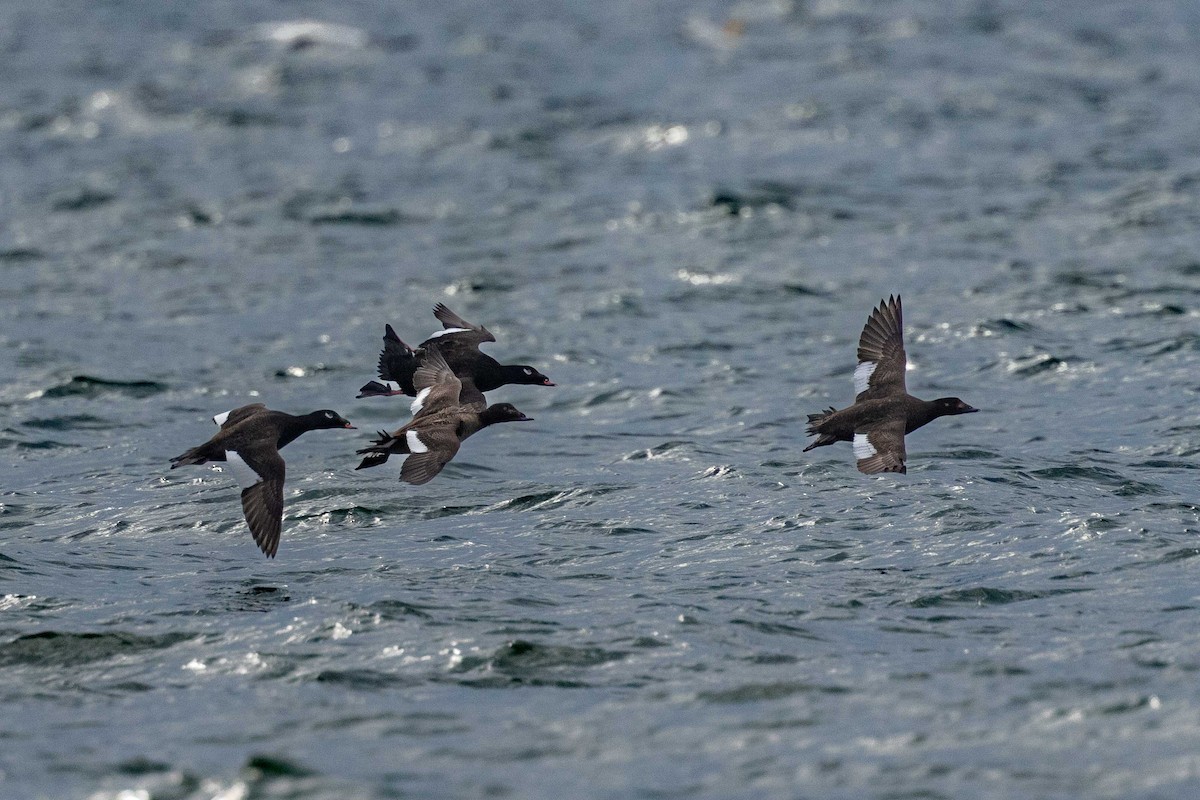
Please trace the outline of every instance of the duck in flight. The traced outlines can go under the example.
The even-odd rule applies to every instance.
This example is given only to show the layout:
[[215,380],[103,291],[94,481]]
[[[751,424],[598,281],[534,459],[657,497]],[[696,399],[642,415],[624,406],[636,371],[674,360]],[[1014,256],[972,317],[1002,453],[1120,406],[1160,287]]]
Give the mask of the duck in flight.
[[438,474],[458,451],[462,441],[485,427],[499,422],[532,421],[508,402],[487,406],[483,394],[474,386],[471,377],[458,377],[441,354],[440,345],[425,343],[421,362],[411,375],[417,397],[410,408],[414,416],[409,423],[391,433],[381,431],[377,440],[370,446],[356,452],[365,457],[356,469],[370,468],[385,463],[391,454],[408,454],[401,468],[401,480],[417,485],[426,483]]
[[242,489],[241,500],[245,518],[255,541],[267,557],[274,558],[279,545],[283,507],[283,490],[286,468],[279,450],[304,433],[313,430],[339,428],[354,429],[352,424],[332,410],[320,410],[298,416],[268,409],[262,403],[254,403],[217,415],[213,419],[221,428],[209,441],[172,459],[171,468],[209,462],[227,462]]
[[[550,379],[530,365],[504,365],[479,350],[481,344],[497,340],[483,325],[475,325],[464,320],[440,302],[434,309],[434,315],[443,325],[443,329],[434,333],[417,348],[412,348],[401,340],[389,324],[385,326],[384,345],[379,357],[378,372],[381,381],[370,381],[360,389],[359,397],[403,395],[415,396],[419,390],[414,386],[413,377],[427,348],[435,344],[456,376],[471,379],[464,388],[469,391],[487,392],[508,384],[556,386]],[[472,402],[480,398],[465,398]]]
[[908,393],[905,382],[907,360],[904,346],[901,297],[890,297],[873,310],[862,331],[857,349],[858,361],[854,374],[856,396],[854,404],[839,410],[832,407],[824,412],[808,415],[807,433],[819,437],[805,448],[804,452],[840,441],[851,441],[859,472],[870,474],[885,472],[906,473],[905,435],[942,416],[972,413],[979,410],[956,397],[922,400]]

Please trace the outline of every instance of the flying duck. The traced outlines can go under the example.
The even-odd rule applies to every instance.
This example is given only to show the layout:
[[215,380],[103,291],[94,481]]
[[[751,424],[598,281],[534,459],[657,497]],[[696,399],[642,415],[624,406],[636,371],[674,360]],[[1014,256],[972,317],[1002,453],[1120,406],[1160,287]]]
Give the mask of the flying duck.
[[414,396],[418,390],[413,383],[413,374],[419,366],[425,349],[434,344],[440,349],[443,357],[457,377],[470,378],[475,391],[486,392],[510,384],[554,386],[552,380],[530,365],[503,365],[479,350],[481,343],[496,342],[495,338],[485,327],[466,322],[441,302],[434,307],[434,315],[443,325],[443,329],[434,333],[415,349],[403,342],[389,324],[385,325],[384,346],[379,356],[378,373],[382,381],[371,381],[361,388],[358,398],[377,396],[405,395]]
[[370,468],[385,463],[391,454],[409,454],[402,465],[400,479],[415,485],[424,484],[436,476],[458,451],[462,441],[487,426],[499,422],[532,421],[508,402],[488,406],[470,377],[458,378],[443,356],[439,344],[423,344],[420,365],[412,372],[412,381],[417,395],[410,408],[414,416],[410,422],[392,433],[382,431],[372,445],[356,452],[365,456],[356,469]]
[[304,433],[312,430],[338,428],[354,429],[352,424],[332,410],[320,410],[299,416],[267,409],[262,403],[254,403],[212,417],[221,428],[209,441],[172,459],[171,468],[208,462],[227,462],[242,488],[241,499],[245,518],[255,541],[266,556],[272,558],[276,555],[281,533],[285,464],[278,451]]
[[807,434],[819,436],[803,452],[842,441],[852,442],[858,470],[867,474],[883,472],[906,473],[905,435],[941,416],[970,413],[979,411],[955,396],[926,401],[907,393],[905,382],[906,356],[904,347],[901,297],[893,296],[873,310],[861,334],[857,350],[858,362],[854,375],[856,396],[854,404],[840,410],[832,407],[824,412],[808,415]]

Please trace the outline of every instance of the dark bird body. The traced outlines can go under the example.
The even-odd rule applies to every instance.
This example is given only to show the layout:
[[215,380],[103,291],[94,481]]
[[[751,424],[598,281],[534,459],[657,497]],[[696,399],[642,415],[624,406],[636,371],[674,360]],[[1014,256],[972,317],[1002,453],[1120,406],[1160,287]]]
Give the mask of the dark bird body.
[[229,463],[235,476],[242,487],[241,498],[245,518],[256,543],[268,557],[274,557],[279,544],[283,506],[283,490],[286,468],[279,450],[306,432],[319,429],[354,428],[349,422],[332,410],[321,410],[298,416],[267,409],[261,402],[238,408],[213,418],[221,428],[209,441],[172,459],[172,468],[205,463],[209,461]]
[[385,326],[384,347],[379,356],[378,374],[384,383],[372,381],[363,386],[358,397],[402,395],[415,396],[419,390],[414,384],[413,377],[427,349],[435,344],[455,376],[471,381],[464,385],[464,391],[470,393],[465,399],[474,403],[474,393],[491,391],[504,385],[515,384],[554,386],[548,377],[529,365],[503,365],[479,349],[481,344],[497,340],[484,326],[468,323],[439,302],[433,312],[445,328],[427,339],[415,349],[403,342],[389,324]]
[[414,484],[423,484],[435,477],[457,453],[462,441],[487,426],[502,422],[531,420],[510,404],[504,403],[487,406],[482,394],[473,387],[470,378],[458,378],[440,353],[440,345],[426,345],[421,364],[412,374],[416,397],[412,405],[413,420],[391,433],[381,431],[378,438],[371,446],[357,451],[365,457],[356,469],[370,468],[385,463],[391,454],[408,454],[401,468],[401,480]]
[[857,395],[854,404],[840,410],[832,408],[820,413],[808,415],[807,433],[819,437],[803,451],[841,441],[852,441],[859,471],[869,474],[884,472],[906,473],[905,435],[941,416],[969,413],[979,410],[954,397],[926,401],[908,394],[905,383],[906,355],[904,347],[901,298],[891,297],[872,312],[861,334],[858,349],[858,363],[854,376]]

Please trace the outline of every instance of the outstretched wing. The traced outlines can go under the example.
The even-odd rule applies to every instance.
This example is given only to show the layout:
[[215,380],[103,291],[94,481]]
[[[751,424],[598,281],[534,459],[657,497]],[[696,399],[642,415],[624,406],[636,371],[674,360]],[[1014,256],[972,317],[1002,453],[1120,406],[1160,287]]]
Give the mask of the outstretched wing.
[[443,330],[435,332],[426,341],[423,346],[432,343],[453,342],[462,347],[477,348],[480,343],[496,341],[495,337],[483,326],[470,323],[461,318],[442,303],[438,303],[434,308],[433,313],[443,325]]
[[858,362],[854,375],[856,402],[872,399],[900,395],[906,393],[905,372],[907,363],[903,339],[902,307],[900,296],[895,296],[880,304],[871,314],[861,333],[857,352]]
[[242,491],[241,498],[245,518],[256,543],[267,557],[274,558],[280,541],[283,504],[283,483],[279,481],[265,481]]
[[280,538],[283,507],[283,488],[286,471],[285,462],[273,445],[260,447],[244,448],[236,452],[227,452],[228,461],[242,489],[241,500],[245,518],[254,539],[264,554],[273,559],[277,551]]
[[403,463],[400,477],[403,481],[416,485],[427,483],[440,472],[458,451],[460,443],[454,431],[448,426],[440,426],[435,428],[422,430],[411,430],[406,433],[406,440],[410,454]]
[[890,421],[854,431],[853,450],[857,460],[857,467],[860,472],[867,474],[886,472],[906,473],[905,420],[902,418],[897,421]]
[[424,347],[420,366],[413,372],[413,384],[417,394],[410,408],[415,417],[429,415],[453,406],[458,405],[462,382],[451,369],[437,346],[432,344]]
[[380,353],[378,361],[378,376],[385,381],[401,383],[411,371],[412,363],[415,357],[412,349],[399,338],[390,324],[385,324],[384,346]]
[[496,341],[493,335],[483,326],[469,323],[452,311],[446,306],[439,302],[434,308],[434,315],[443,325],[445,329],[459,329],[475,331],[479,333],[484,337],[480,341]]

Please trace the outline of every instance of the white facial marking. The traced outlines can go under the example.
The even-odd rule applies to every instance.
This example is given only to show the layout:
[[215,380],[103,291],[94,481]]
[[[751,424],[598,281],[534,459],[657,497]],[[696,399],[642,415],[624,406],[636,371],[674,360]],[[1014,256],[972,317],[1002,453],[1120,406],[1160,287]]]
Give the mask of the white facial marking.
[[226,451],[227,464],[230,466],[230,470],[242,489],[248,488],[262,481],[262,477],[251,468],[240,456],[236,451]]
[[401,391],[401,387],[399,383],[394,381],[382,381],[382,384],[390,391],[396,392]]
[[470,332],[470,329],[460,328],[450,328],[437,331],[430,335],[430,339],[436,338],[445,335],[460,333]]
[[870,378],[878,365],[874,362],[865,361],[858,364],[854,373],[854,386],[856,394],[863,393],[869,386]]
[[410,453],[423,453],[428,452],[428,448],[424,443],[420,441],[419,437],[416,431],[409,430],[406,434],[406,439]]
[[427,386],[419,392],[416,392],[416,398],[408,408],[415,415],[423,408],[425,408],[425,398],[429,396],[433,386]]
[[232,412],[232,410],[223,412],[214,416],[213,420],[218,426],[222,426],[226,421]]
[[856,458],[861,459],[869,458],[877,454],[876,448],[871,444],[866,433],[855,433],[853,441],[853,451]]

